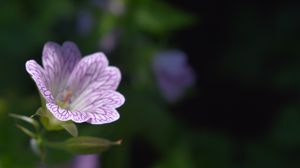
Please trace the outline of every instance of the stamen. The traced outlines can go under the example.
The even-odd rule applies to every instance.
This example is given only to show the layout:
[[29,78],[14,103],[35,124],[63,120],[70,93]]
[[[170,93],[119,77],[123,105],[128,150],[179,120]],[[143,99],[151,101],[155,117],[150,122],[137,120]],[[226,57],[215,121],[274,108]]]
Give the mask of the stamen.
[[63,102],[65,103],[69,103],[72,96],[72,91],[70,90],[66,90],[66,92],[64,96]]

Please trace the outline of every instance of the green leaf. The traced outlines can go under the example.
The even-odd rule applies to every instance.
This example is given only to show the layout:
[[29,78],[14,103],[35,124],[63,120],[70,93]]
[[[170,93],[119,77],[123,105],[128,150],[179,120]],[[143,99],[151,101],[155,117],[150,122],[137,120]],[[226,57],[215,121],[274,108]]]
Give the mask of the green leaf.
[[74,137],[77,137],[78,135],[78,130],[76,125],[72,122],[62,122],[61,126]]
[[147,32],[157,35],[165,35],[163,34],[168,33],[171,31],[177,30],[192,24],[193,23],[195,19],[194,17],[175,8],[174,8],[167,4],[162,2],[152,1],[146,1],[140,5],[134,16],[138,27]]
[[39,125],[37,121],[36,121],[32,118],[26,116],[14,114],[12,113],[10,113],[9,116],[14,118],[19,119],[28,123],[32,125],[37,129],[39,129]]
[[17,129],[18,128],[27,135],[32,138],[35,138],[36,137],[35,133],[34,133],[28,129],[22,126],[17,124],[16,127],[17,125]]
[[55,148],[64,150],[71,153],[78,154],[91,154],[100,153],[104,151],[109,149],[112,146],[121,144],[121,141],[115,141],[115,142],[107,140],[102,138],[90,137],[74,137],[60,143],[58,142],[52,143],[54,142],[48,142],[47,145]]

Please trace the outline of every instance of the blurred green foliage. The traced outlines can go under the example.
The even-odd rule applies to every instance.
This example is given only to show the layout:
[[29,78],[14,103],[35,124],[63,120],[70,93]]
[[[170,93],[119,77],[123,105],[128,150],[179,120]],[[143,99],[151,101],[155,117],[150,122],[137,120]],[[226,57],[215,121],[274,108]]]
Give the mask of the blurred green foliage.
[[[39,106],[39,97],[34,85],[24,67],[25,61],[29,59],[40,60],[43,44],[48,41],[55,41],[61,43],[66,40],[71,40],[76,42],[84,55],[100,50],[99,41],[109,32],[115,29],[121,30],[121,36],[112,52],[107,54],[111,64],[120,67],[123,75],[120,91],[126,98],[126,104],[119,109],[121,117],[119,121],[108,125],[94,126],[83,124],[79,125],[79,135],[103,137],[114,140],[123,139],[123,144],[100,155],[103,167],[137,167],[141,164],[137,157],[148,157],[151,162],[145,167],[162,168],[197,168],[262,167],[281,167],[299,165],[300,129],[300,113],[299,102],[291,104],[282,104],[282,108],[272,124],[269,134],[257,139],[251,139],[241,142],[226,133],[213,130],[193,130],[173,115],[169,105],[162,98],[154,80],[151,65],[154,53],[165,48],[169,48],[170,38],[180,30],[196,23],[198,18],[163,1],[155,0],[120,0],[126,8],[123,14],[117,15],[88,1],[78,1],[64,0],[56,1],[46,0],[42,1],[34,0],[13,0],[11,1],[0,1],[0,48],[1,52],[0,71],[0,168],[32,168],[39,164],[39,159],[30,149],[29,138],[15,127],[16,121],[8,117],[8,113],[15,113],[29,116],[33,114]],[[277,89],[281,93],[299,91],[300,85],[299,70],[299,39],[293,40],[293,32],[298,31],[294,25],[298,20],[299,13],[292,7],[282,10],[268,26],[257,16],[251,7],[241,8],[240,15],[234,18],[231,31],[231,47],[227,48],[220,63],[216,68],[220,75],[229,78],[234,78],[247,85],[260,85]],[[91,12],[93,23],[91,31],[86,35],[81,35],[77,30],[78,14],[81,9]],[[68,154],[48,148],[47,163],[52,166],[64,163],[72,157]],[[68,136],[66,132],[59,132],[46,135],[53,139],[63,139]],[[150,149],[142,151],[134,149],[135,145],[140,143],[148,145]],[[283,59],[283,54],[290,55],[289,59]],[[139,153],[133,154],[135,150]]]
[[[112,125],[94,126],[80,125],[80,135],[93,135],[116,139],[124,138],[124,143],[120,148],[112,150],[112,157],[103,156],[103,164],[111,168],[114,163],[118,167],[124,167],[129,164],[131,140],[138,135],[145,137],[150,143],[154,143],[157,149],[162,152],[169,149],[165,146],[171,143],[175,124],[171,116],[161,103],[161,99],[155,95],[151,98],[144,97],[142,93],[151,92],[156,89],[155,84],[152,80],[151,59],[153,52],[161,47],[151,40],[151,36],[161,37],[191,24],[195,18],[160,1],[118,1],[125,4],[125,12],[121,15],[117,15],[109,11],[105,6],[100,7],[89,1],[71,1],[67,0],[57,1],[40,1],[34,0],[26,1],[14,0],[14,1],[0,1],[0,26],[2,58],[7,61],[1,63],[1,76],[3,80],[0,85],[1,94],[0,101],[0,167],[35,167],[39,162],[38,157],[31,151],[28,137],[15,127],[16,120],[8,117],[8,113],[15,113],[29,116],[33,114],[39,106],[39,99],[33,83],[24,70],[24,64],[27,59],[35,59],[39,61],[43,44],[48,41],[55,41],[60,43],[66,40],[75,41],[82,50],[83,55],[99,50],[99,40],[113,29],[121,29],[122,37],[119,41],[117,47],[108,55],[113,65],[120,66],[125,78],[122,82],[121,92],[124,92],[128,101],[121,111],[121,119]],[[77,30],[79,13],[82,9],[91,13],[93,26],[86,36],[81,35]],[[47,162],[51,165],[58,165],[70,158],[69,154],[48,149]],[[181,149],[177,149],[172,157],[179,158]],[[60,133],[61,138],[66,137],[65,133]],[[51,132],[48,136],[56,139]],[[151,12],[154,7],[158,12]],[[150,118],[156,118],[154,123]],[[129,61],[136,61],[131,65]],[[161,140],[164,135],[166,139]],[[126,77],[133,80],[126,80]],[[157,131],[158,127],[162,131]]]

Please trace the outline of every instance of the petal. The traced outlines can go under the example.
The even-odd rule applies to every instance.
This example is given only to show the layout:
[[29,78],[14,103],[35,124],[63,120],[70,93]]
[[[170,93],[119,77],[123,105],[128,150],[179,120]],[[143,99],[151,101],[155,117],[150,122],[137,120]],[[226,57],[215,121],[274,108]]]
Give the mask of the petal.
[[80,51],[75,43],[68,41],[66,42],[64,42],[62,46],[63,57],[62,72],[64,77],[69,76],[73,70],[76,64],[80,61],[81,57],[81,55]]
[[72,42],[66,41],[68,42],[64,42],[62,46],[58,45],[57,43],[51,42],[46,43],[44,47],[43,54],[43,63],[45,71],[45,73],[48,78],[48,82],[50,86],[54,96],[55,98],[58,94],[58,93],[65,89],[67,80],[74,68],[81,58],[81,54],[77,46]]
[[90,117],[90,118],[87,122],[91,123],[92,124],[101,124],[110,123],[115,121],[119,119],[120,115],[119,114],[115,109],[111,109],[99,108],[100,109],[96,109],[93,111],[88,113]]
[[74,105],[72,102],[70,110],[60,108],[59,106],[53,103],[47,103],[47,107],[50,112],[58,119],[64,121],[71,120],[78,123],[87,122],[94,124],[103,124],[112,122],[120,118],[119,113],[114,109],[120,106],[125,103],[125,98],[119,93],[115,91],[111,91],[96,92],[81,99],[81,101],[77,101],[78,104]]
[[99,167],[100,163],[99,162],[99,155],[97,154],[88,154],[86,155],[76,155],[74,159],[72,164],[72,168],[95,168]]
[[58,86],[61,73],[62,66],[63,60],[61,48],[57,43],[51,42],[47,42],[44,46],[42,58],[43,66],[45,70],[45,74],[47,83],[51,90],[54,97],[57,95],[58,91]]
[[54,102],[54,98],[53,98],[52,94],[48,88],[46,82],[46,78],[44,72],[44,71],[40,65],[38,64],[33,60],[28,60],[25,65],[26,67],[27,72],[31,75],[32,78],[35,82],[40,92],[43,96],[47,102]]
[[99,91],[95,91],[85,90],[82,94],[73,101],[70,106],[70,109],[74,109],[82,111],[88,111],[92,110],[96,108],[117,108],[124,104],[125,100],[124,96],[118,92],[116,91],[111,90]]
[[[63,55],[62,53],[62,58],[60,74],[58,77],[60,77],[58,80],[58,86],[57,84],[58,90],[58,94],[64,91],[65,90],[67,86],[66,85],[69,77],[71,73],[76,65],[80,60],[81,59],[81,55],[80,51],[75,43],[67,41],[68,42],[64,42],[61,48]],[[58,95],[55,97],[57,98]]]
[[119,84],[121,79],[121,75],[120,70],[116,67],[110,66],[108,67],[107,67],[103,73],[101,73],[97,80],[94,83],[93,87],[94,89],[109,90],[116,90]]
[[92,83],[97,80],[102,73],[108,65],[108,62],[106,56],[102,53],[98,52],[100,53],[95,53],[91,55],[87,56],[80,60],[80,61],[75,67],[69,78],[67,83],[67,87],[72,91],[75,97],[81,93],[82,92]]
[[[118,119],[119,115],[115,108],[117,108],[124,104],[125,100],[124,96],[117,92],[112,90],[105,90],[107,91],[94,92],[86,91],[77,99],[71,105],[71,109],[75,109],[77,110],[86,112],[90,117],[90,118],[91,119],[87,121],[93,124],[102,124],[112,122]],[[90,94],[85,94],[88,93]]]
[[72,111],[65,109],[64,109],[53,103],[47,103],[46,105],[48,110],[59,120],[62,121],[66,121],[71,120],[77,123],[81,123],[87,121],[89,119],[89,115],[85,112],[76,111]]
[[96,91],[105,90],[116,90],[119,84],[121,79],[121,75],[120,71],[117,67],[109,66],[110,67],[106,67],[104,71],[100,74],[96,80],[90,83],[87,87],[84,92],[86,92],[86,90],[89,90],[91,92],[85,94],[88,94]]

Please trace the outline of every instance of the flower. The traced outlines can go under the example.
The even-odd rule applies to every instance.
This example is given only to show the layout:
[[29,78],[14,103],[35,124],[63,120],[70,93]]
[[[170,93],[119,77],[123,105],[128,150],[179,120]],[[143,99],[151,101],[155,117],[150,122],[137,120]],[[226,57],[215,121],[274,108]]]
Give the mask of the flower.
[[100,48],[105,52],[109,53],[113,51],[116,47],[121,35],[121,30],[117,29],[114,29],[114,30],[107,32],[109,33],[103,34],[105,35],[101,38],[99,44],[100,42]]
[[157,79],[159,87],[162,92],[162,93],[166,100],[170,102],[174,102],[178,100],[183,94],[185,89],[188,87],[193,85],[195,81],[195,77],[194,72],[190,66],[187,61],[187,57],[185,53],[181,51],[177,50],[167,50],[169,51],[164,51],[157,54],[154,58],[153,67],[156,79]]
[[93,154],[89,155],[77,155],[74,160],[73,165],[72,167],[75,168],[98,168],[99,166],[99,156],[96,154]]
[[101,124],[113,122],[119,118],[119,113],[115,110],[124,103],[125,99],[122,94],[118,93],[116,90],[120,82],[121,74],[118,68],[112,66],[108,66],[108,61],[105,55],[101,52],[97,52],[81,58],[81,54],[77,46],[72,42],[64,42],[62,46],[59,45],[53,42],[47,42],[44,47],[42,55],[42,60],[43,68],[33,60],[26,61],[26,69],[27,71],[35,82],[42,96],[45,100],[47,109],[52,113],[55,118],[61,121],[66,121],[71,120],[77,123],[87,122],[93,124]]

